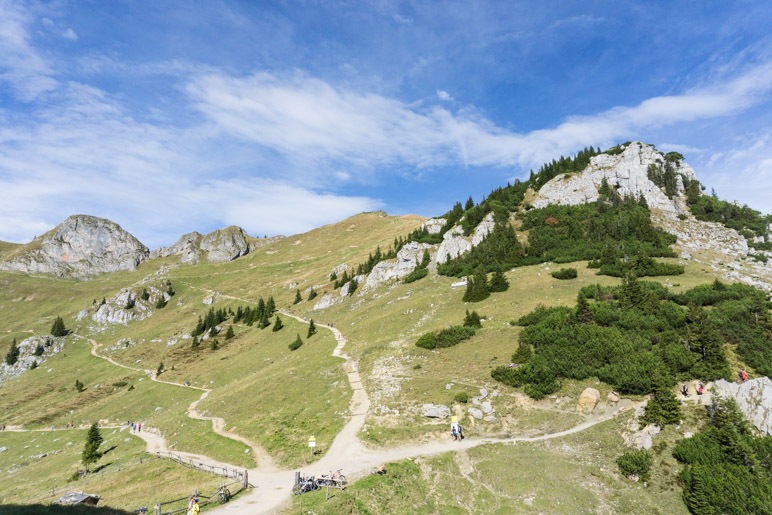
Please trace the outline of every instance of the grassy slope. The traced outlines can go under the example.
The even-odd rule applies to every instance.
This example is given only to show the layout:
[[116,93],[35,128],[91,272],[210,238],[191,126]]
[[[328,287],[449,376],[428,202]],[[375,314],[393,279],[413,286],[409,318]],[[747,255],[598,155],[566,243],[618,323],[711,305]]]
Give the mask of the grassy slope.
[[[0,352],[6,353],[12,337],[47,333],[54,317],[61,314],[67,326],[104,344],[103,351],[125,365],[154,370],[162,360],[167,370],[162,379],[208,386],[214,390],[198,410],[226,418],[226,427],[267,447],[283,465],[302,464],[306,458],[304,442],[313,433],[324,447],[342,425],[351,393],[336,359],[329,356],[335,342],[325,329],[307,341],[306,326],[284,316],[285,329],[277,333],[237,324],[235,338],[212,351],[206,343],[194,351],[183,337],[210,307],[201,302],[216,290],[214,308],[234,308],[273,295],[278,306],[323,323],[334,322],[349,340],[347,351],[358,359],[373,404],[400,410],[400,417],[370,416],[365,440],[382,444],[433,437],[446,426],[426,422],[414,409],[426,402],[449,403],[460,390],[475,396],[481,386],[502,392],[495,404],[502,425],[480,424],[473,432],[532,434],[563,429],[578,422],[571,401],[548,407],[524,405],[519,394],[490,380],[490,368],[508,361],[517,344],[518,329],[507,323],[539,305],[573,304],[578,289],[585,284],[612,284],[616,279],[598,276],[578,262],[579,278],[571,281],[553,280],[544,265],[508,271],[511,287],[478,304],[462,304],[463,289],[451,289],[451,278],[432,276],[412,284],[387,287],[349,298],[322,312],[311,310],[314,301],[292,305],[296,289],[315,287],[320,296],[332,290],[327,274],[340,263],[356,266],[378,245],[385,250],[396,236],[405,235],[422,222],[418,217],[386,217],[379,213],[368,213],[266,246],[231,263],[176,266],[176,257],[145,264],[137,272],[112,274],[84,283],[0,273]],[[201,452],[235,464],[252,465],[243,445],[211,434],[209,423],[187,419],[185,409],[201,392],[150,382],[142,373],[121,369],[89,355],[87,342],[72,338],[66,352],[37,369],[3,385],[0,412],[11,414],[8,423],[34,425],[106,418],[115,420],[140,419],[161,429],[177,449]],[[91,334],[86,320],[77,324],[74,315],[104,296],[109,297],[128,285],[138,294],[146,284],[161,285],[168,277],[177,292],[167,307],[145,320]],[[488,318],[478,336],[451,349],[428,351],[413,346],[416,338],[425,332],[461,322],[467,308]],[[668,280],[677,290],[713,280],[709,271],[689,265],[686,275]],[[72,386],[76,377],[88,385],[102,384],[100,391],[87,390],[89,405],[82,407]],[[398,379],[398,394],[388,395],[380,381],[385,376]],[[130,338],[139,344],[120,350],[107,350],[120,338]],[[298,333],[307,344],[292,354],[286,347]],[[567,384],[562,394],[576,396],[586,384]],[[134,385],[136,389],[105,387],[121,380]],[[498,460],[502,467],[513,458],[504,452]],[[442,460],[422,467],[437,467],[440,474],[445,466]]]

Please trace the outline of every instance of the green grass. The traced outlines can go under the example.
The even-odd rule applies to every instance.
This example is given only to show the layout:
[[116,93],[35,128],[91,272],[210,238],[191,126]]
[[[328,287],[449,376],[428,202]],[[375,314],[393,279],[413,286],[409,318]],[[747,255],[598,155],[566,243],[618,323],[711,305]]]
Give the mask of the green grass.
[[[169,460],[154,458],[144,453],[144,442],[124,430],[105,428],[100,430],[105,440],[99,450],[108,451],[91,469],[92,473],[83,478],[72,481],[73,474],[83,468],[80,461],[88,430],[73,430],[41,431],[18,433],[8,431],[0,433],[0,445],[9,448],[0,454],[0,467],[5,473],[5,479],[0,486],[0,511],[6,513],[6,505],[47,504],[69,491],[83,491],[102,496],[99,506],[131,511],[143,506],[149,506],[151,510],[154,503],[189,495],[194,488],[204,492],[214,491],[220,482],[217,476],[182,467]],[[55,488],[55,496],[50,495]]]
[[[462,303],[463,288],[452,289],[454,279],[432,275],[415,282],[355,295],[323,311],[311,310],[325,293],[334,293],[328,275],[341,262],[355,267],[380,245],[384,252],[397,236],[403,236],[422,223],[418,217],[386,217],[380,213],[368,213],[273,243],[230,263],[179,265],[175,256],[142,264],[137,271],[109,274],[84,282],[0,272],[0,353],[32,334],[47,334],[55,317],[62,316],[68,328],[101,344],[101,352],[130,367],[155,370],[162,361],[167,369],[159,378],[213,390],[198,408],[203,414],[225,418],[227,430],[263,445],[280,465],[301,467],[308,461],[307,437],[313,435],[324,450],[345,423],[351,392],[339,359],[330,356],[336,342],[323,326],[313,338],[306,338],[307,326],[283,315],[284,329],[276,333],[235,323],[236,337],[212,351],[207,341],[194,351],[185,337],[211,306],[202,302],[214,294],[214,308],[236,308],[273,296],[278,307],[315,320],[318,325],[333,322],[348,340],[345,351],[356,360],[374,409],[379,406],[400,412],[386,416],[374,412],[367,418],[366,443],[386,446],[431,439],[447,431],[447,421],[430,421],[419,414],[423,403],[444,403],[462,418],[482,387],[491,395],[498,422],[476,422],[464,417],[467,435],[536,435],[568,429],[583,420],[573,409],[581,389],[592,385],[604,398],[610,388],[595,381],[565,382],[555,398],[533,404],[522,392],[491,380],[490,369],[509,362],[521,329],[509,323],[539,306],[572,305],[581,286],[618,284],[618,279],[597,275],[583,263],[522,267],[506,272],[511,288],[480,303]],[[568,512],[572,502],[588,511],[654,513],[682,507],[674,479],[675,467],[663,449],[653,468],[651,487],[631,484],[617,476],[614,460],[624,451],[619,436],[625,428],[613,421],[564,439],[534,444],[485,446],[465,453],[472,467],[450,454],[393,464],[387,477],[370,477],[339,495],[326,507],[312,504],[315,493],[303,496],[304,507],[319,512],[419,512],[466,513],[475,505],[484,513]],[[83,425],[102,419],[117,423],[140,419],[146,427],[158,427],[175,450],[195,452],[245,468],[255,465],[244,444],[213,434],[210,422],[189,419],[185,411],[202,393],[197,390],[152,382],[144,372],[124,369],[90,355],[88,341],[70,336],[65,351],[34,370],[0,385],[0,423],[43,428],[72,421]],[[77,321],[77,313],[129,286],[138,296],[144,286],[163,286],[168,278],[177,292],[168,305],[143,321],[94,329],[90,317]],[[414,346],[420,334],[462,323],[467,308],[486,318],[476,336],[452,348],[429,351]],[[184,496],[199,484],[197,475],[170,464],[164,472],[152,470],[132,476],[123,507],[133,509],[143,504],[138,493],[153,491],[163,475],[177,478],[175,485]],[[703,265],[688,262],[684,276],[654,278],[678,292],[713,280],[714,274]],[[27,466],[44,482],[29,481],[29,496],[59,485],[67,473],[45,459]],[[577,280],[556,281],[549,272],[566,265],[578,269]],[[296,289],[303,293],[313,286],[319,297],[293,305]],[[15,503],[30,501],[6,493],[8,486],[0,487],[0,496]],[[286,347],[299,333],[305,344],[293,353]],[[111,350],[119,339],[131,339],[136,345]],[[80,449],[76,450],[64,468],[78,466]],[[453,402],[460,391],[469,394],[468,404]],[[73,387],[77,378],[88,388],[79,395]],[[6,455],[0,452],[0,469],[7,470]],[[669,446],[679,435],[664,433]],[[697,414],[684,425],[701,423]],[[386,382],[397,387],[390,395]],[[42,474],[35,466],[53,469]]]

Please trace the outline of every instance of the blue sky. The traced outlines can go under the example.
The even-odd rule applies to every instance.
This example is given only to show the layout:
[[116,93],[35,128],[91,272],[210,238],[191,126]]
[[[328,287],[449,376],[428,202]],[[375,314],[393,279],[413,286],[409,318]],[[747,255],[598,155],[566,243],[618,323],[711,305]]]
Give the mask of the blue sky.
[[384,210],[391,214],[439,215],[470,195],[476,200],[558,156],[572,154],[589,145],[605,148],[627,140],[640,140],[683,153],[708,189],[767,213],[772,210],[772,9],[767,1],[526,2],[294,1],[26,1],[0,0],[0,240],[24,243],[78,212],[115,220],[151,248],[173,243],[182,233],[239,225],[252,235],[297,234],[363,211]]

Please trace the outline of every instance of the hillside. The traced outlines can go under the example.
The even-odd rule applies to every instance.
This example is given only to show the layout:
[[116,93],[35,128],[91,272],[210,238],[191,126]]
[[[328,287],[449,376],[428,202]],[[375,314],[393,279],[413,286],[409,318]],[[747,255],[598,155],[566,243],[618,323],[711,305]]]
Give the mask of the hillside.
[[[425,512],[575,512],[577,507],[594,512],[686,512],[675,478],[679,465],[670,453],[678,440],[706,425],[705,400],[694,395],[682,403],[683,421],[654,434],[656,465],[646,488],[621,476],[615,459],[651,434],[639,432],[637,421],[649,390],[625,391],[593,376],[562,379],[558,389],[536,400],[527,389],[493,379],[491,371],[509,366],[525,326],[512,323],[541,307],[574,309],[580,290],[617,287],[632,270],[665,287],[657,300],[684,312],[671,298],[723,277],[769,291],[772,280],[764,248],[754,249],[746,241],[769,242],[769,234],[746,234],[693,216],[695,173],[680,159],[636,143],[604,153],[595,150],[548,165],[531,179],[496,190],[480,204],[456,205],[440,219],[367,213],[299,235],[256,242],[237,227],[224,229],[215,239],[238,251],[216,260],[199,251],[205,238],[196,232],[140,261],[135,268],[100,274],[84,281],[0,271],[0,349],[6,355],[15,339],[22,357],[0,375],[0,422],[11,429],[48,431],[0,433],[0,464],[14,479],[0,489],[0,503],[32,503],[76,473],[87,426],[99,419],[113,449],[101,462],[109,472],[118,463],[137,463],[143,447],[127,428],[126,421],[142,421],[143,429],[164,437],[167,447],[255,471],[253,476],[283,492],[291,486],[293,469],[325,474],[333,467],[365,474],[373,459],[388,459],[388,476],[363,478],[325,509],[323,493],[303,496],[319,513],[424,507]],[[102,494],[106,505],[126,510],[216,486],[217,478],[198,472],[174,473],[169,461],[152,460],[119,473],[90,478],[87,489]],[[461,325],[472,310],[483,319],[472,338],[450,347],[430,350],[415,346],[422,335]],[[487,273],[501,272],[510,286],[474,303],[462,301],[473,282]],[[724,335],[728,380],[743,367],[755,375],[752,359]],[[455,453],[447,432],[452,415],[462,421],[468,436]],[[576,411],[580,398],[588,387],[597,391],[597,405]],[[576,279],[558,281],[551,273],[567,266],[576,270]],[[52,337],[55,317],[61,316],[70,335]],[[667,186],[658,187],[647,174],[652,164],[660,170]],[[266,503],[260,484],[244,498]],[[679,375],[677,380],[693,383],[715,377]],[[321,454],[309,454],[308,439],[313,435]],[[344,342],[345,363],[332,353]],[[299,337],[304,344],[293,352],[287,346]],[[259,311],[272,300],[278,312]],[[319,326],[315,335],[308,332],[311,319]],[[618,302],[610,289],[603,302]]]

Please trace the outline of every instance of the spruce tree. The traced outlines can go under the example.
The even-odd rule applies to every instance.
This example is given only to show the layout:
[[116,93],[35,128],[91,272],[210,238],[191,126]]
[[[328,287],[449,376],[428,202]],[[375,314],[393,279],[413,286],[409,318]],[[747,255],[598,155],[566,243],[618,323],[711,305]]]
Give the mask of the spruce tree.
[[211,343],[210,346],[211,350],[215,350],[219,349],[220,343],[219,345],[219,341],[215,338],[214,338]]
[[299,288],[296,292],[295,298],[293,304],[297,304],[301,302],[302,301],[302,297]]
[[353,279],[349,282],[348,295],[349,296],[353,296],[353,295],[357,289],[358,285],[357,280]]
[[193,336],[191,347],[195,349],[196,348],[200,345],[200,341],[199,341],[197,336]]
[[126,309],[131,309],[135,307],[135,301],[134,297],[130,296],[129,296],[126,303],[125,308]]
[[309,292],[308,299],[310,301],[317,297],[318,294],[317,293],[313,287]]
[[269,326],[270,325],[269,316],[267,309],[262,313],[262,315],[258,323],[258,328],[263,329]]
[[494,272],[491,279],[489,287],[489,292],[502,292],[508,290],[509,286],[509,283],[504,274],[501,268],[497,268]]
[[227,332],[226,330],[225,339],[226,341],[232,339],[235,335],[232,325],[229,325]]
[[5,359],[6,364],[10,365],[14,365],[18,360],[19,355],[20,351],[17,345],[16,338],[14,338],[11,347],[6,356]]
[[271,317],[276,310],[276,305],[273,297],[271,296],[270,295],[266,303],[266,307],[267,317]]
[[90,464],[95,463],[100,459],[102,454],[99,451],[99,447],[103,442],[103,438],[99,430],[98,423],[94,422],[90,428],[87,435],[87,440],[82,455],[82,462],[85,467],[87,473]]
[[287,346],[292,351],[296,350],[302,346],[303,342],[299,335],[300,334],[297,334],[296,340]]
[[473,276],[468,279],[467,288],[462,300],[465,302],[478,302],[488,298],[490,294],[487,279],[487,275],[482,267],[478,267]]
[[279,316],[277,314],[272,330],[273,332],[277,332],[283,328],[283,323]]
[[582,324],[589,323],[593,321],[593,314],[586,298],[580,293],[579,293],[577,297],[576,316],[576,321]]
[[63,321],[61,317],[57,316],[55,320],[52,325],[51,334],[56,337],[67,336],[68,332]]
[[307,338],[309,338],[317,332],[313,319],[310,319],[310,321],[308,331]]
[[76,378],[75,384],[75,388],[78,393],[84,392],[85,388],[84,384],[77,379]]
[[144,288],[142,293],[140,297],[143,301],[145,301],[149,300],[150,296],[150,295],[146,288]]

